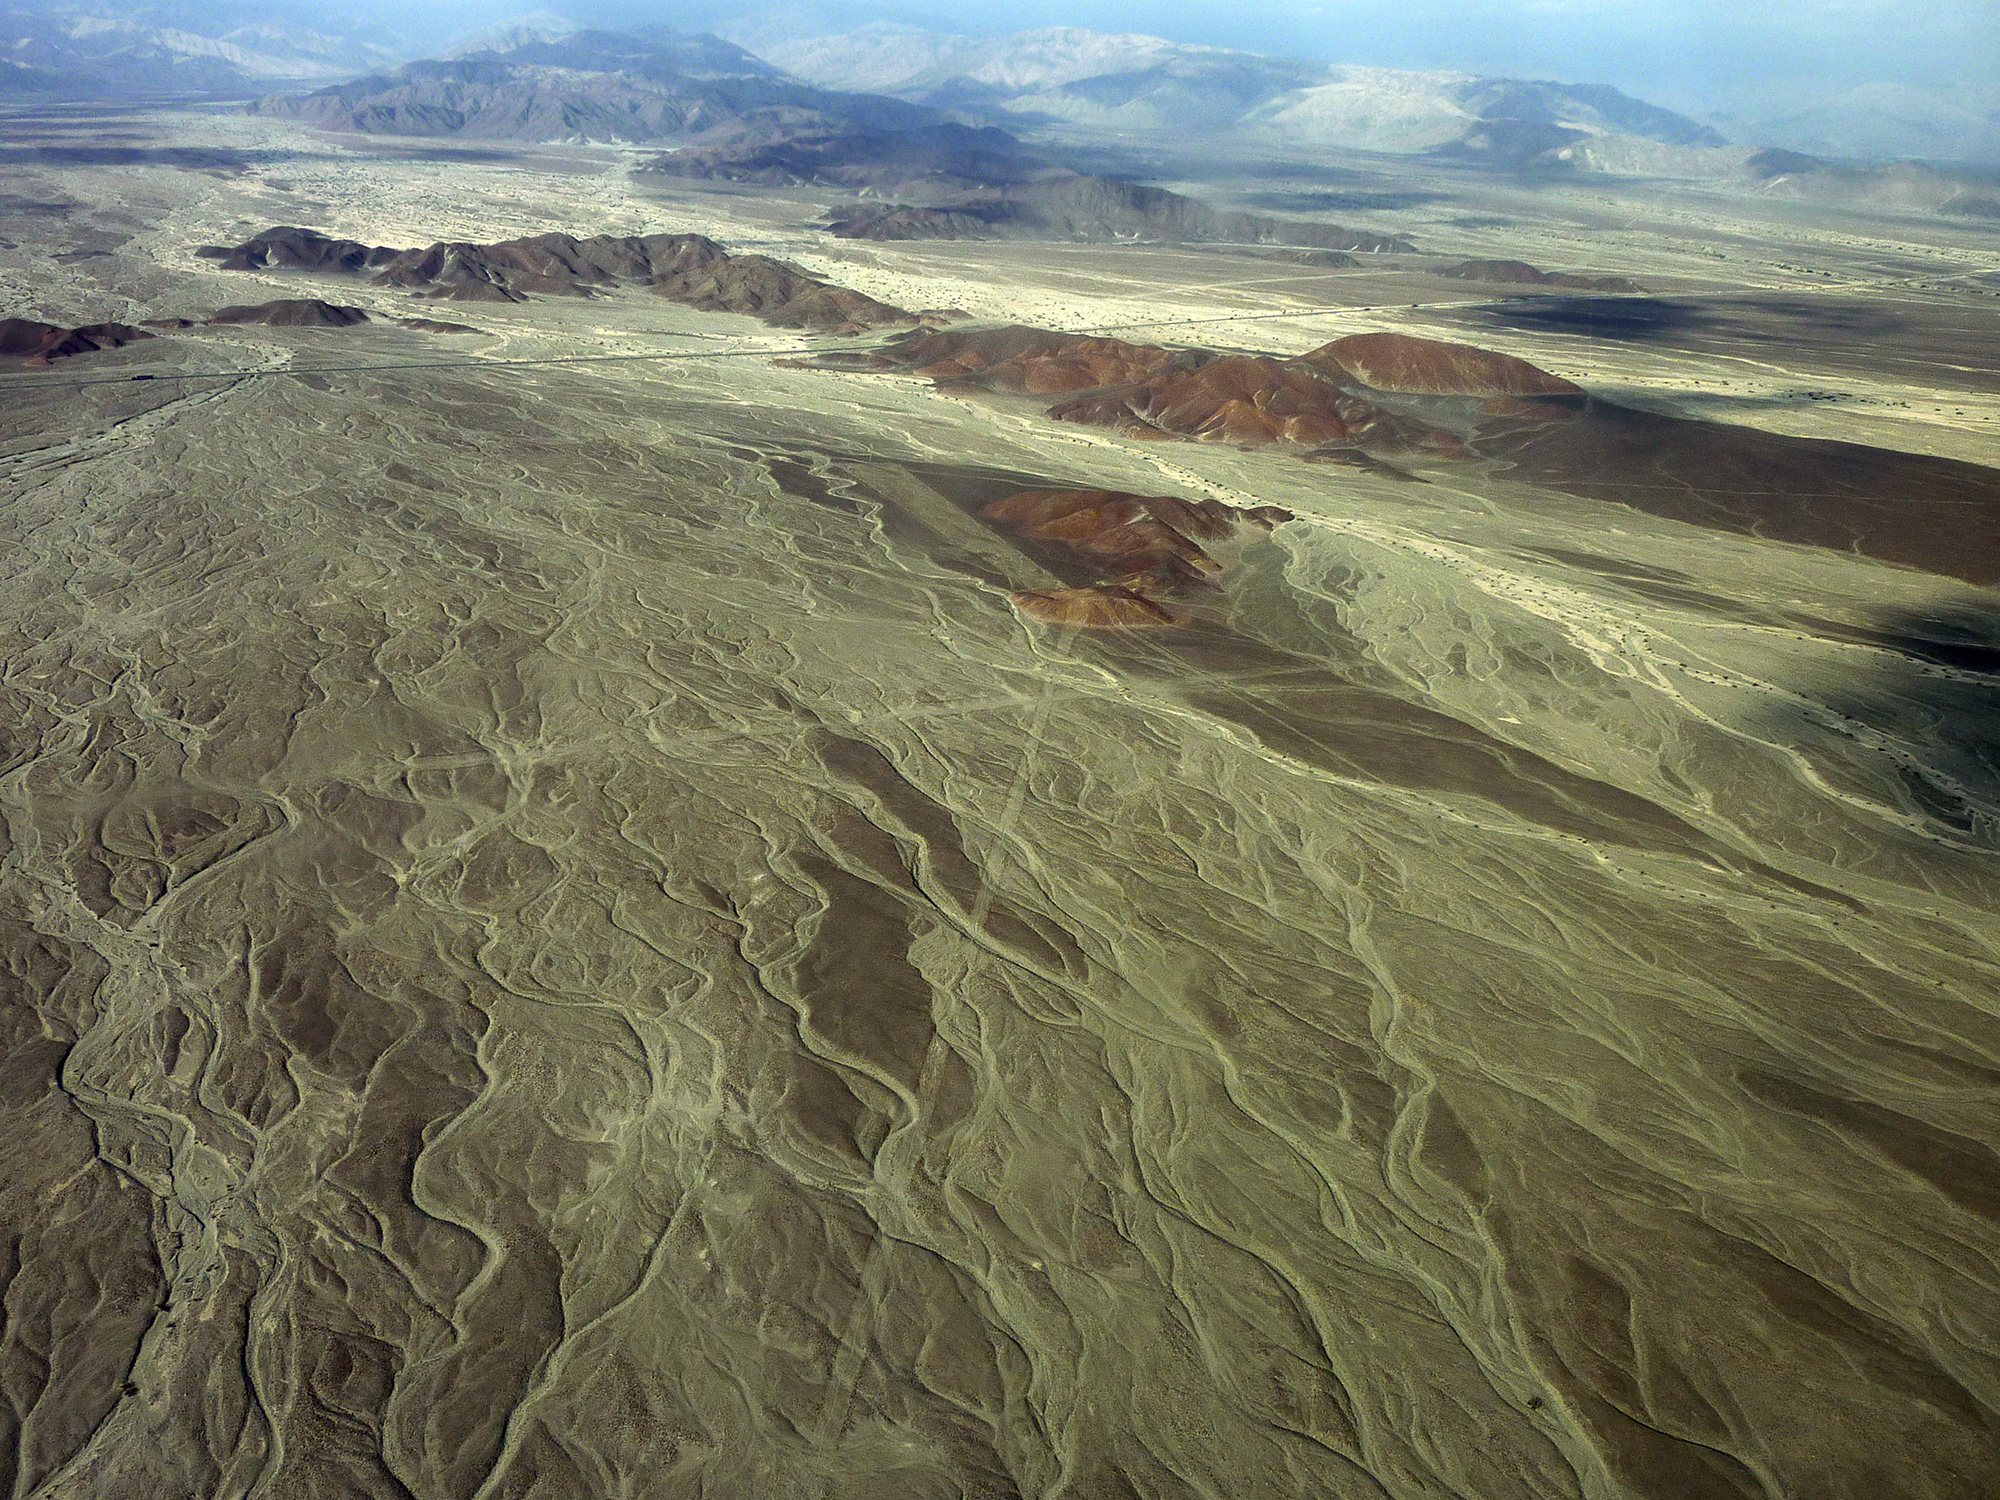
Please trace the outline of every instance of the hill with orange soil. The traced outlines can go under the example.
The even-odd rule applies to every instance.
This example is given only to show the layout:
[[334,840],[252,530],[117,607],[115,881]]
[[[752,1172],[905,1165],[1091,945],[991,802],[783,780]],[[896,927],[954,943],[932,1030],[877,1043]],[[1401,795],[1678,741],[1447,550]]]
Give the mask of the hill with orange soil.
[[979,511],[984,520],[1022,537],[1057,545],[1087,565],[1108,567],[1113,576],[1083,587],[1018,591],[1011,596],[1024,613],[1047,622],[1092,629],[1172,624],[1179,618],[1159,600],[1183,594],[1224,569],[1197,539],[1217,541],[1245,523],[1266,530],[1294,517],[1279,507],[1233,508],[1212,499],[1194,501],[1113,491],[1037,489],[1022,491],[987,504]]

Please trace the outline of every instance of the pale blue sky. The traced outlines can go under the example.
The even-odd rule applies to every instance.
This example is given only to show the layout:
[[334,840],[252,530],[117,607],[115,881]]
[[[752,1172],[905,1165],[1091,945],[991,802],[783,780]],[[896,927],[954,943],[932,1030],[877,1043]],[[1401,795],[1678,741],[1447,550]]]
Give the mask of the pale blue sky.
[[2000,0],[1201,0],[885,0],[798,0],[761,6],[754,0],[687,0],[651,8],[643,0],[594,0],[608,12],[651,13],[669,24],[688,26],[700,12],[723,16],[768,9],[821,14],[829,23],[890,14],[936,29],[989,32],[1069,24],[1107,31],[1145,31],[1181,40],[1326,60],[1607,82],[1660,92],[1725,94],[1767,78],[2000,85]]
[[897,19],[939,30],[991,33],[1052,25],[1149,32],[1177,40],[1334,61],[1612,83],[1666,102],[1733,98],[1762,83],[1894,81],[2000,87],[2000,0],[1201,0],[812,0],[417,0],[384,8],[386,21],[437,34],[468,30],[542,6],[599,25],[650,21],[683,29],[701,29],[762,12],[790,12],[809,29],[834,32],[872,18]]

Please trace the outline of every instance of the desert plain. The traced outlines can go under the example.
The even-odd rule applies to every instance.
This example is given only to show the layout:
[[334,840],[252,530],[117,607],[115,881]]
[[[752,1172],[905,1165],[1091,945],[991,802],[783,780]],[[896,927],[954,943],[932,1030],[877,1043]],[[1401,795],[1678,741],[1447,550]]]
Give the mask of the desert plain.
[[[636,149],[365,140],[219,111],[89,105],[0,120],[0,310],[63,325],[205,317],[224,306],[316,297],[373,315],[357,327],[196,326],[0,377],[0,1212],[6,1226],[0,1414],[15,1496],[812,1497],[816,1500],[1765,1497],[1960,1500],[2000,1488],[2000,228],[1759,198],[1646,179],[1512,177],[1408,159],[1143,164],[1220,202],[1409,235],[1421,250],[1324,268],[1219,245],[843,241],[820,230],[825,192],[662,179]],[[1295,356],[1357,332],[1459,341],[1525,358],[1622,413],[1375,465],[1050,421],[1046,398],[932,382],[858,360],[881,336],[783,330],[638,291],[446,306],[358,278],[226,269],[195,252],[290,224],[387,247],[543,234],[705,234],[905,308],[1158,344]],[[1289,513],[1206,545],[1218,567],[1156,628],[1102,631],[1031,618],[1015,596],[1081,582],[1068,555],[986,523],[982,506],[1029,489],[1110,491]],[[1439,276],[1449,256],[1630,277],[1643,293],[1534,295]]]

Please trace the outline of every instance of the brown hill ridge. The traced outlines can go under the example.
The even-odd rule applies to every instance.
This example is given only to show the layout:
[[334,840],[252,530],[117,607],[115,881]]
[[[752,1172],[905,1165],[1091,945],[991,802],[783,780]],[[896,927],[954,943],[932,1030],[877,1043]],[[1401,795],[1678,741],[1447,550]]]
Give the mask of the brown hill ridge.
[[1437,274],[1458,279],[1512,285],[1531,285],[1619,294],[1642,294],[1645,289],[1637,283],[1622,277],[1592,277],[1574,273],[1546,272],[1525,262],[1501,259],[1468,261],[1442,271]]
[[1023,613],[1046,622],[1089,628],[1120,628],[1174,624],[1180,618],[1159,600],[1187,593],[1223,568],[1199,542],[1225,537],[1244,523],[1267,530],[1294,517],[1278,507],[1233,508],[1211,499],[1193,501],[1112,491],[1036,489],[1019,492],[983,506],[980,514],[993,524],[1026,538],[1058,544],[1083,562],[1111,567],[1114,576],[1086,586],[1013,592],[1012,598]]
[[656,294],[704,310],[746,313],[775,326],[841,333],[922,323],[926,319],[762,255],[733,255],[718,243],[699,234],[580,237],[546,234],[487,244],[439,242],[420,249],[397,250],[330,238],[314,230],[280,226],[235,247],[206,247],[197,253],[221,260],[224,269],[253,270],[288,268],[331,274],[371,274],[371,283],[443,300],[521,302],[531,295],[590,296],[620,285],[646,286]]
[[874,368],[905,369],[915,375],[941,381],[965,380],[994,388],[1042,394],[1088,390],[1140,381],[1177,367],[1191,367],[1206,357],[1199,351],[1170,349],[1084,335],[1070,335],[1019,325],[983,329],[927,331],[898,338],[867,357]]
[[55,359],[104,350],[155,337],[153,333],[140,328],[118,323],[99,323],[68,328],[32,320],[9,318],[0,321],[0,356],[20,356],[29,366],[46,367]]
[[361,308],[337,305],[314,299],[280,299],[261,304],[229,306],[219,310],[205,321],[215,325],[246,325],[255,324],[279,327],[333,328],[356,326],[370,321],[368,313]]
[[402,253],[386,247],[371,247],[355,241],[329,237],[313,230],[288,226],[275,227],[237,246],[201,246],[194,253],[199,257],[220,260],[220,269],[241,271],[292,270],[327,272],[357,272],[380,265]]
[[1581,387],[1516,357],[1468,345],[1389,332],[1344,336],[1299,358],[1322,369],[1336,369],[1376,390],[1399,393],[1488,397],[1573,396],[1584,394]]

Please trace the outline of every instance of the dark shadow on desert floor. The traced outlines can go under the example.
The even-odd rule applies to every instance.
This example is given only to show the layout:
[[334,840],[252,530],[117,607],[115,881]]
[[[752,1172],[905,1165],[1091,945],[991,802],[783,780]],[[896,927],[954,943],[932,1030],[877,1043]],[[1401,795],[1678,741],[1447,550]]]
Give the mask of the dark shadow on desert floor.
[[248,150],[202,147],[87,146],[29,144],[0,146],[0,166],[168,166],[201,171],[245,172],[253,167],[305,158],[309,154],[283,150]]
[[1989,604],[1965,602],[1943,604],[1931,611],[1888,613],[1861,632],[1884,653],[1880,672],[1828,697],[1827,707],[1908,748],[1910,758],[1897,768],[1902,788],[1917,811],[1956,836],[1991,847],[2000,847],[2000,596]]
[[2000,470],[1960,461],[1645,412],[1598,400],[1547,400],[1532,414],[1503,417],[1482,427],[1474,442],[1478,454],[1507,462],[1506,478],[1691,524],[1773,540],[1847,551],[1980,585],[2000,585]]
[[1691,301],[1629,296],[1555,296],[1517,299],[1473,310],[1491,323],[1518,328],[1576,333],[1607,339],[1676,343],[1676,333],[1697,329],[1760,342],[1814,341],[1833,334],[1874,337],[1906,330],[1907,320],[1876,305],[1849,301],[1781,299],[1703,303]]

